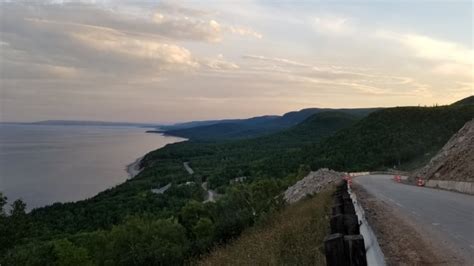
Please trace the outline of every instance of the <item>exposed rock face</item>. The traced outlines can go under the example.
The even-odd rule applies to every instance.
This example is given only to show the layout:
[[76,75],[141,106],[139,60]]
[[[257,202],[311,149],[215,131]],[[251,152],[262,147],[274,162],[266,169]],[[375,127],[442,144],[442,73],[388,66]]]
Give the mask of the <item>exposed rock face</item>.
[[424,167],[416,171],[412,176],[412,178],[416,178],[420,177],[427,180],[431,179],[436,180],[465,181],[474,182],[474,119],[465,124],[447,143],[436,156],[432,158],[430,162]]
[[346,174],[324,168],[319,170],[315,172],[311,172],[305,177],[287,189],[284,193],[284,198],[287,203],[294,203],[309,195],[317,193],[326,188],[328,185],[341,180]]

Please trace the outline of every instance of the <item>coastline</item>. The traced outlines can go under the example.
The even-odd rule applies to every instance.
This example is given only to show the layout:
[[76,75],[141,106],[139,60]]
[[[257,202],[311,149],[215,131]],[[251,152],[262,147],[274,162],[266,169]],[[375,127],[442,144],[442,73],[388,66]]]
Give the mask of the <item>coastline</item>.
[[[133,178],[139,174],[143,169],[144,168],[140,168],[140,164],[141,160],[145,157],[146,154],[138,158],[133,162],[127,165],[125,169],[129,176],[129,178]],[[145,132],[147,133],[156,134],[160,134],[161,136],[168,137],[172,137],[182,139],[180,140],[175,142],[169,143],[162,147],[161,147],[157,149],[161,149],[163,148],[167,145],[180,142],[187,141],[190,139],[183,138],[178,136],[170,135],[166,134],[164,131],[154,130],[149,130]],[[147,154],[151,152],[150,150]]]
[[138,175],[138,174],[144,169],[140,168],[140,163],[144,156],[142,156],[138,158],[132,163],[127,165],[125,169],[129,176],[129,178],[132,178]]

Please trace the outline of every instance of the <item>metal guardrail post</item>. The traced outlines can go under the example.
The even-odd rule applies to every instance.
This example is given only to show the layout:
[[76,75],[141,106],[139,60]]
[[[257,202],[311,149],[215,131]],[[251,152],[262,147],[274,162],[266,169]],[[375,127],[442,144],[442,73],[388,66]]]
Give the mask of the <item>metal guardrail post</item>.
[[365,245],[364,241],[363,236],[359,234],[360,235],[348,235],[344,236],[345,251],[346,259],[351,263],[348,265],[361,266],[365,266],[367,265]]
[[330,224],[331,234],[325,238],[324,243],[326,260],[327,266],[366,266],[367,264],[365,245],[363,237],[360,233],[360,227],[354,205],[347,189],[347,185],[350,180],[345,179],[342,185],[337,186],[336,191],[333,196],[334,198],[334,204],[332,207],[332,216],[330,220]]
[[336,266],[346,266],[347,264],[347,259],[345,255],[345,250],[344,235],[339,233],[335,233],[337,234],[332,234],[326,237],[324,241],[326,259],[327,265]]

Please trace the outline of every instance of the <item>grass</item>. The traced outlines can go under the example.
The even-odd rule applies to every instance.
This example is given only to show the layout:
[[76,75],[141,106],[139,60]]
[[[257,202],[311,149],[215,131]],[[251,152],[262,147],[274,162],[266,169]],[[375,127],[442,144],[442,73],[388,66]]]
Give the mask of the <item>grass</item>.
[[288,206],[281,211],[274,214],[264,223],[249,229],[242,234],[238,239],[225,246],[218,247],[198,263],[200,265],[326,265],[323,246],[323,240],[329,231],[329,223],[328,216],[332,200],[333,189],[329,189],[312,197],[306,199],[292,205]]

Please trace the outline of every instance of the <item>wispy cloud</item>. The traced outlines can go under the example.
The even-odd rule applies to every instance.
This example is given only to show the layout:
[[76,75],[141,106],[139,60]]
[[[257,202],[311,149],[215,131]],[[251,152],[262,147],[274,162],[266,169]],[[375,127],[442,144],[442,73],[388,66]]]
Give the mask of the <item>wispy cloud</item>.
[[[401,33],[390,31],[379,31],[375,33],[377,37],[397,43],[413,57],[428,62],[431,66],[426,70],[438,75],[446,76],[447,78],[451,77],[463,82],[467,81],[472,82],[474,79],[474,51],[473,49],[451,41],[437,39],[419,34],[409,33]],[[471,92],[474,91],[472,84],[471,85]]]
[[289,59],[274,57],[268,57],[260,55],[244,55],[243,58],[245,59],[249,59],[253,60],[262,61],[268,62],[281,65],[286,65],[300,67],[311,67],[311,65],[299,62],[294,61]]
[[140,60],[149,60],[151,65],[155,65],[159,68],[165,68],[173,66],[197,67],[198,63],[193,58],[190,51],[177,45],[165,43],[151,39],[141,38],[136,36],[132,37],[116,31],[110,30],[90,30],[77,33],[72,33],[71,36],[87,46],[98,50],[103,53],[110,53],[114,56],[125,56],[131,58],[136,58]]
[[214,70],[233,70],[241,68],[236,63],[226,60],[222,54],[219,54],[216,58],[212,58],[202,59],[202,64]]
[[334,34],[339,35],[353,33],[354,29],[350,19],[346,17],[342,16],[330,15],[324,15],[320,16],[314,17],[312,21],[314,29],[319,33],[326,34]]
[[377,31],[377,36],[395,41],[409,49],[418,57],[424,59],[436,61],[450,62],[468,65],[474,64],[474,51],[472,49],[456,43],[448,41],[435,39],[427,36],[409,33],[408,34],[386,31]]

